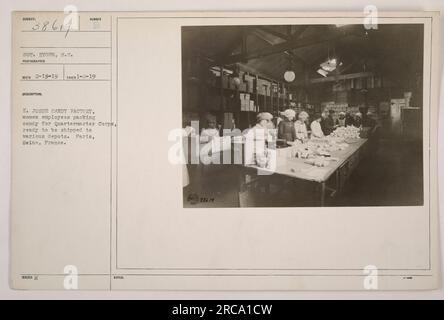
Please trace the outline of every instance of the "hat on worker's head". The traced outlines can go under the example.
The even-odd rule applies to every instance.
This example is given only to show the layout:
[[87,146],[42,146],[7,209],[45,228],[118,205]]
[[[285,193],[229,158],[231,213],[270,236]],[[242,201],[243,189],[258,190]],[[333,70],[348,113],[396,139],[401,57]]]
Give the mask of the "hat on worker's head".
[[271,121],[273,119],[273,115],[267,112],[262,112],[257,115],[257,122],[259,122],[263,120],[266,120]]
[[295,118],[296,114],[297,113],[293,110],[291,109],[287,109],[281,113],[284,116],[289,119],[291,119]]
[[298,116],[298,119],[308,119],[309,117],[308,113],[304,111],[301,111]]

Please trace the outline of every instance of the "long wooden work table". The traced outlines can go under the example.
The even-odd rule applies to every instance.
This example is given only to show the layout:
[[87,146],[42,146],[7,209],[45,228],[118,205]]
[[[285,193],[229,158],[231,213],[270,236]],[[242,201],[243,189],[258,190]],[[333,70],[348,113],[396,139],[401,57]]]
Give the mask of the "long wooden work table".
[[[239,200],[241,191],[250,183],[259,180],[266,181],[267,177],[273,177],[280,176],[310,182],[317,184],[319,193],[318,197],[320,206],[326,206],[326,194],[333,196],[340,192],[351,173],[355,169],[365,152],[368,139],[358,138],[357,139],[347,140],[348,145],[345,149],[336,151],[331,151],[331,157],[337,160],[330,160],[327,166],[319,167],[309,163],[309,159],[304,159],[293,157],[285,156],[291,147],[285,148],[277,149],[276,165],[273,170],[264,169],[254,165],[249,165],[245,164],[244,159],[234,162],[236,151],[244,155],[244,143],[235,143],[231,140],[231,150],[218,150],[211,155],[211,158],[222,163],[224,158],[231,158],[232,162],[237,170],[239,178]],[[202,171],[206,165],[198,163],[197,170],[202,177],[204,175]],[[187,148],[190,155],[190,143]],[[190,156],[186,157],[190,162]],[[201,149],[205,144],[200,145]],[[239,206],[242,206],[240,199]],[[333,187],[331,181],[331,180],[333,180]]]
[[[326,202],[326,192],[330,190],[332,195],[340,192],[350,174],[356,167],[364,154],[367,141],[367,139],[358,138],[348,142],[348,147],[343,150],[331,151],[331,157],[337,159],[329,161],[327,166],[323,167],[318,167],[308,163],[307,159],[303,159],[294,157],[278,156],[275,168],[269,172],[265,169],[252,165],[244,166],[246,169],[244,174],[250,174],[256,170],[258,178],[272,174],[313,182],[318,184],[320,193],[319,197],[321,206],[325,206]],[[335,175],[335,188],[327,187],[327,182]],[[286,154],[286,149],[279,149],[280,154]]]

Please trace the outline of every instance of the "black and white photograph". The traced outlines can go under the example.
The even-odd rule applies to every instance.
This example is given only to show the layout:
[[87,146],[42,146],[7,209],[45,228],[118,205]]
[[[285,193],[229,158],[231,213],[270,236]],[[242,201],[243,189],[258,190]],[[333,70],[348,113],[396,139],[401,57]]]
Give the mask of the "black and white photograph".
[[183,26],[181,30],[182,70],[182,121],[185,162],[183,166],[183,206],[200,208],[251,207],[324,207],[423,206],[424,190],[423,142],[423,109],[423,90],[424,48],[424,24],[328,24]]
[[[442,296],[440,229],[444,221],[439,219],[439,156],[439,114],[443,50],[439,46],[442,28],[438,8],[388,11],[377,3],[353,7],[321,6],[314,8],[267,8],[255,3],[251,10],[237,6],[207,10],[203,7],[190,8],[188,3],[176,11],[134,9],[92,10],[82,7],[0,10],[9,28],[0,32],[10,36],[2,69],[11,71],[4,86],[11,100],[1,104],[10,107],[0,128],[9,128],[6,157],[10,163],[6,207],[4,258],[4,293],[17,297],[40,297],[40,292],[57,297],[84,297],[85,291],[111,298],[142,294],[156,299],[156,292],[181,298],[269,298],[349,297],[353,298],[378,297]],[[187,302],[172,303],[163,313],[180,318],[186,316],[257,315],[273,304],[229,303],[204,306]]]

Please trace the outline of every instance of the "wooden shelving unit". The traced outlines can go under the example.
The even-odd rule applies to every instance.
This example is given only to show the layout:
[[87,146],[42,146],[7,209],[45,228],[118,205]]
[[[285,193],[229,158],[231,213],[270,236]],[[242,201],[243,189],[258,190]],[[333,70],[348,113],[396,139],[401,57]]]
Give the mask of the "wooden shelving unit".
[[[195,57],[187,63],[188,73],[183,76],[183,98],[184,110],[191,112],[213,112],[223,119],[223,113],[228,112],[232,112],[237,120],[236,126],[240,126],[241,129],[246,126],[254,124],[257,112],[269,112],[275,115],[280,111],[284,110],[289,104],[288,89],[285,83],[252,73],[239,70],[237,76],[241,80],[240,84],[235,85],[233,80],[234,76],[223,73],[224,68],[220,67],[218,77],[210,72],[210,64]],[[240,94],[250,94],[250,100],[254,101],[254,111],[241,110]]]

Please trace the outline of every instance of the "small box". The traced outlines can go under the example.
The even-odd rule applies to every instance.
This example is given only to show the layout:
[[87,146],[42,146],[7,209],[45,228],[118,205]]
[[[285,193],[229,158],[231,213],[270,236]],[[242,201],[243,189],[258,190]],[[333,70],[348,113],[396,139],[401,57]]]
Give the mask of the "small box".
[[241,112],[242,111],[247,111],[248,107],[248,106],[245,100],[241,100],[240,103]]
[[255,83],[254,79],[249,79],[247,86],[247,91],[250,93],[254,93],[255,91]]
[[249,111],[255,111],[255,105],[253,100],[250,100],[249,103]]

